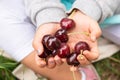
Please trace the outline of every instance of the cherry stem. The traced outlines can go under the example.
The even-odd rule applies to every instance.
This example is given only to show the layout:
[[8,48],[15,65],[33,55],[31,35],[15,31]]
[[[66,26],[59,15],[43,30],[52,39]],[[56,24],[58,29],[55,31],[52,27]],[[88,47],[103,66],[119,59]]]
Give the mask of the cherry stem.
[[77,80],[75,75],[75,71],[72,71],[73,79],[73,80]]
[[80,50],[79,59],[82,60],[83,58],[83,50]]
[[73,65],[70,69],[70,71],[72,71],[73,80],[77,80],[75,75],[76,67]]
[[66,34],[69,36],[70,35],[81,34],[85,34],[87,36],[91,35],[87,32],[73,32],[71,33]]
[[80,50],[80,54],[82,55],[83,54],[83,50]]

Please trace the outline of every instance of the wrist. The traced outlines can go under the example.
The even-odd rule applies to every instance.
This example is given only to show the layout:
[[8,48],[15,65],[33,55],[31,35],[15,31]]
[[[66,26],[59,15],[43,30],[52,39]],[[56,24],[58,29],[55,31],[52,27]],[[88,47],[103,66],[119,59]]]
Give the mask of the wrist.
[[75,8],[76,9],[73,9],[71,13],[70,13],[68,18],[75,20],[82,19],[86,19],[89,20],[87,19],[92,20],[97,21],[95,20],[91,17],[85,14],[79,10]]
[[69,18],[74,19],[74,17],[77,17],[78,15],[78,17],[82,15],[84,15],[84,16],[86,15],[79,10],[75,8],[76,9],[73,9],[69,15],[68,19]]

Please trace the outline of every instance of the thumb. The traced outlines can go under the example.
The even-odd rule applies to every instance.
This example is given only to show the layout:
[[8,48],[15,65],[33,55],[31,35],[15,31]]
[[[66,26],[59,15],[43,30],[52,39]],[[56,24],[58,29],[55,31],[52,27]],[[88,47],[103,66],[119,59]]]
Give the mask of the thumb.
[[32,44],[34,49],[38,52],[38,56],[40,54],[42,54],[44,47],[43,49],[42,39],[44,35],[42,29],[38,29],[40,30],[36,31],[36,33]]
[[90,34],[90,37],[92,41],[96,41],[97,38],[99,38],[102,32],[101,32],[100,28],[98,29],[92,30]]
[[43,52],[43,45],[41,41],[35,39],[33,42],[33,48],[37,51],[38,55],[42,54]]
[[58,30],[58,27],[55,27],[59,24],[47,23],[49,24],[44,24],[39,27],[36,32],[35,35],[33,42],[33,46],[36,51],[37,49],[38,54],[42,54],[43,50],[44,50],[42,42],[43,38],[46,34],[46,33],[49,34],[53,34],[54,32],[54,31]]
[[94,23],[90,24],[90,37],[92,41],[96,41],[96,40],[101,34],[101,30],[98,24],[97,23]]

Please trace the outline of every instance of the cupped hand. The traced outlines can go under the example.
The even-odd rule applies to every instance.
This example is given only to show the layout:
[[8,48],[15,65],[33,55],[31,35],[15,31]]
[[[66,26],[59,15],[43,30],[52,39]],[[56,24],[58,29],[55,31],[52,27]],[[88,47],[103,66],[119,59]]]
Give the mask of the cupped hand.
[[35,60],[39,67],[40,66],[42,68],[46,67],[51,68],[53,68],[57,65],[61,65],[63,63],[61,59],[62,58],[60,58],[56,55],[57,56],[53,57],[52,56],[45,59],[44,58],[40,58],[38,55],[42,54],[44,50],[42,42],[43,36],[48,34],[53,35],[54,35],[57,30],[61,28],[60,27],[58,23],[47,23],[42,25],[37,29],[33,42],[33,46],[35,50],[36,50],[38,54],[36,54]]
[[101,30],[97,22],[91,18],[87,16],[79,11],[75,12],[74,11],[74,15],[73,13],[69,18],[73,19],[74,20],[76,24],[74,28],[68,31],[69,39],[68,43],[72,50],[73,51],[74,51],[74,47],[76,43],[80,41],[84,41],[88,43],[90,47],[90,51],[87,51],[87,50],[82,53],[83,54],[81,57],[81,55],[77,57],[77,58],[81,65],[85,65],[88,64],[93,60],[97,59],[99,56],[99,52],[97,42],[97,38],[100,37],[101,33]]

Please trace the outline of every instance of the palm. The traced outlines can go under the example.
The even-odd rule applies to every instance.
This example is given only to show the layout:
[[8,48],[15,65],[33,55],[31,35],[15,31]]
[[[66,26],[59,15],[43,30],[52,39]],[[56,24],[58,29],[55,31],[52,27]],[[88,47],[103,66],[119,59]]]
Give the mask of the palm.
[[84,41],[88,43],[90,47],[91,50],[90,51],[91,56],[93,53],[93,58],[89,57],[91,58],[88,60],[95,59],[96,59],[96,55],[94,58],[94,54],[97,55],[98,55],[98,52],[97,41],[94,41],[94,43],[91,39],[91,36],[90,36],[94,26],[91,26],[97,24],[96,22],[92,20],[88,17],[83,15],[81,16],[79,15],[78,17],[77,15],[73,17],[73,21],[74,20],[76,24],[75,28],[71,30],[68,32],[69,38],[69,39],[68,43],[72,50],[73,51],[74,51],[74,47],[76,43],[80,41]]

